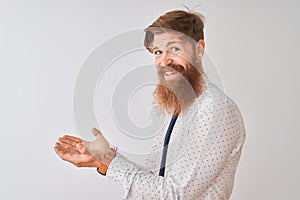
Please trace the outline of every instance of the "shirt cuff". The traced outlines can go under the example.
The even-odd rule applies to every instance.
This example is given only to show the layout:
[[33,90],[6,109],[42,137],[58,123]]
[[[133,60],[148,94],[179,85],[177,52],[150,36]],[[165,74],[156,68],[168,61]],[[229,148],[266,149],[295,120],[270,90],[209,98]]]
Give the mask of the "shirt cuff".
[[123,186],[125,190],[124,199],[127,199],[129,194],[132,183],[136,175],[140,169],[141,168],[137,164],[130,161],[125,157],[119,153],[117,153],[117,154],[114,158],[109,165],[106,173],[106,177],[107,177],[114,180],[115,182],[119,183]]

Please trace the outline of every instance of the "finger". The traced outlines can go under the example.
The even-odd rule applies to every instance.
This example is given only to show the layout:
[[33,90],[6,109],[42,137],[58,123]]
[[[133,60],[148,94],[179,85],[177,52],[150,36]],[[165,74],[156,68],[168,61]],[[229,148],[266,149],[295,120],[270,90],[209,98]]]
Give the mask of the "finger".
[[63,155],[67,153],[66,152],[64,148],[58,143],[56,143],[54,147],[54,149],[57,155],[63,159]]
[[61,149],[62,148],[61,143],[57,142],[56,141],[54,148],[57,149]]
[[81,143],[77,143],[76,147],[77,151],[78,151],[83,154],[89,154],[89,153],[84,144]]
[[89,149],[90,147],[90,142],[84,141],[82,143],[86,149]]
[[60,146],[66,149],[70,147],[71,147],[75,148],[71,145],[63,142],[60,142]]
[[56,143],[54,148],[57,152],[58,151],[62,153],[66,153],[70,152],[70,146],[65,146],[65,144]]
[[65,152],[72,154],[78,154],[79,153],[76,147],[71,146],[67,144],[61,143],[61,146],[64,148]]
[[66,138],[62,137],[63,138],[60,138],[57,140],[61,143],[67,144],[71,146],[76,147],[77,143],[77,142],[72,141],[74,140],[70,140]]
[[74,136],[66,135],[64,135],[63,138],[71,140],[71,141],[79,143],[83,141],[79,138]]
[[55,142],[55,146],[54,144],[55,147],[60,145],[60,143],[59,142]]
[[103,138],[103,136],[101,132],[97,129],[94,127],[92,130],[92,132],[95,137],[101,139],[99,138]]
[[76,149],[77,148],[64,143],[56,143],[54,149],[58,151],[60,151],[66,154],[66,153],[73,154],[71,155],[79,154],[78,150]]
[[56,153],[62,160],[70,162],[74,164],[74,163],[76,160],[76,155],[78,155],[78,153],[74,153],[66,151],[60,144],[56,144],[54,148],[54,149]]

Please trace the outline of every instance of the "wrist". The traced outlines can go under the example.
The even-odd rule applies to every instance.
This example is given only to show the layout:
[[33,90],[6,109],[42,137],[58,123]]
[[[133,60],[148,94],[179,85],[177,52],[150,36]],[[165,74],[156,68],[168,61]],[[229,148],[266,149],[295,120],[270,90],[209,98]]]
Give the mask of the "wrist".
[[99,161],[97,165],[97,169],[98,173],[100,173],[102,175],[106,175],[107,170],[109,165],[116,155],[117,147],[116,147],[112,149],[103,155],[103,158]]

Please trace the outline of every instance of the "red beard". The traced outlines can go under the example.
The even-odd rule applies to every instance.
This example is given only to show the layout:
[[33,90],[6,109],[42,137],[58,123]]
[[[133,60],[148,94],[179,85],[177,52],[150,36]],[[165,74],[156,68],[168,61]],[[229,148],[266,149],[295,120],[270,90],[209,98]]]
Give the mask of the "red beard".
[[[170,64],[169,66],[165,67],[158,66],[158,72],[159,83],[154,92],[155,101],[159,106],[161,108],[169,113],[173,114],[177,114],[186,112],[187,110],[197,97],[199,97],[202,91],[203,84],[203,78],[196,67],[189,65],[186,69],[182,66],[177,64]],[[164,75],[165,72],[170,70],[172,68],[182,74],[178,77],[172,80],[165,80]]]

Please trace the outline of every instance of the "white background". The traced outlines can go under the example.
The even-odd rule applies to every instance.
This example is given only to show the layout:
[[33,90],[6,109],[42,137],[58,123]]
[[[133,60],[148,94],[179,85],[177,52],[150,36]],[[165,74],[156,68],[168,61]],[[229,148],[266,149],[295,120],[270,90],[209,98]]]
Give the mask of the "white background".
[[79,169],[60,160],[53,151],[53,145],[57,138],[64,134],[77,134],[73,117],[72,100],[74,85],[82,63],[97,46],[109,38],[122,32],[145,27],[162,14],[172,9],[183,9],[182,3],[190,7],[201,4],[196,10],[202,12],[207,18],[205,31],[206,39],[206,49],[221,74],[225,90],[238,104],[243,115],[247,132],[247,136],[242,155],[237,171],[235,186],[231,199],[236,200],[270,199],[275,200],[287,199],[292,200],[299,199],[300,162],[299,135],[299,103],[300,99],[299,68],[299,31],[300,9],[299,2],[295,0],[277,1],[266,0],[262,1],[256,0],[246,1],[230,0],[176,1],[172,0],[160,1],[155,0],[147,1],[136,0],[118,1],[58,1],[54,0],[36,1],[30,0],[26,1],[2,0],[0,4],[0,86],[1,96],[0,112],[1,144],[0,187],[1,199],[59,200],[100,199],[121,199],[123,192],[122,187],[107,178],[99,176],[93,169]]

